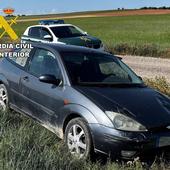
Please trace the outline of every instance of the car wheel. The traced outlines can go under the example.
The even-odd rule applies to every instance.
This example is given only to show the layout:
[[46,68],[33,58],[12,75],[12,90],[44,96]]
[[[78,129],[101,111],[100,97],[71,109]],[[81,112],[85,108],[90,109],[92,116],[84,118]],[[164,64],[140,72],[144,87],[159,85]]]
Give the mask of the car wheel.
[[80,118],[76,118],[72,120],[68,123],[68,124],[66,128],[65,135],[65,142],[70,153],[80,159],[86,159],[92,156],[93,148],[92,139],[91,134],[89,128],[87,124],[84,120],[85,119]]
[[6,87],[2,84],[0,84],[0,110],[4,111],[7,110],[8,106],[8,95]]

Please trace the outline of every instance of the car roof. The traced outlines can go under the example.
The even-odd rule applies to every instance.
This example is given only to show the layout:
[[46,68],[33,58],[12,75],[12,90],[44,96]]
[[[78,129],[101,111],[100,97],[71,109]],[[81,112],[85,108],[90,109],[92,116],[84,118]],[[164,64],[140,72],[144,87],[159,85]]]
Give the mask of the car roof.
[[69,26],[75,26],[71,24],[56,24],[46,25],[42,25],[38,24],[40,25],[34,25],[29,27],[29,28],[38,27],[46,27],[47,28],[56,27]]
[[78,46],[72,45],[59,44],[55,43],[57,44],[49,43],[32,43],[33,48],[34,47],[41,48],[47,48],[55,50],[59,52],[80,52],[89,53],[91,52],[103,54],[108,54],[106,55],[110,54],[110,55],[112,54],[102,51],[100,51],[98,50],[85,47]]

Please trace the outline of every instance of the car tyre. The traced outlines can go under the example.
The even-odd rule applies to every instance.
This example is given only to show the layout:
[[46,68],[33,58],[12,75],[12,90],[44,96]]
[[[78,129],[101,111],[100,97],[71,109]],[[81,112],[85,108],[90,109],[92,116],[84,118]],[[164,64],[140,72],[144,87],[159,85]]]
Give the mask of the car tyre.
[[84,119],[80,118],[74,118],[76,119],[72,119],[68,124],[65,131],[65,136],[64,140],[67,147],[67,148],[72,155],[80,159],[87,159],[92,157],[93,151],[93,144],[91,135],[90,130],[87,123]]
[[4,84],[0,84],[0,110],[2,111],[6,111],[7,110],[9,105],[8,104],[8,93],[6,88]]

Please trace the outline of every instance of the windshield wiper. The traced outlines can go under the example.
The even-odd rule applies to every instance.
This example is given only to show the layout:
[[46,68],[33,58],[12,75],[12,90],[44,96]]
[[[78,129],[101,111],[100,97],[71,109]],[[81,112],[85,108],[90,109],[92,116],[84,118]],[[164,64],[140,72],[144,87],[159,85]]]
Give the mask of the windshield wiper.
[[83,86],[91,86],[95,87],[93,86],[102,87],[145,87],[147,86],[143,83],[110,83],[106,82],[108,83],[94,82],[79,82],[78,85]]

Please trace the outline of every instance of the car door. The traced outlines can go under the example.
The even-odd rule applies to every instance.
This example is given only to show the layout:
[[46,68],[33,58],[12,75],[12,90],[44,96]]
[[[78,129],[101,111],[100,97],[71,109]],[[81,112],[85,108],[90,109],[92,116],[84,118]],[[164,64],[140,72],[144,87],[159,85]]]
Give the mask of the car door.
[[22,105],[24,109],[24,111],[37,119],[43,123],[47,126],[56,126],[58,115],[60,111],[60,110],[64,105],[64,95],[63,97],[64,89],[62,83],[58,86],[41,82],[40,83],[39,78],[41,75],[48,74],[53,75],[58,79],[64,80],[63,79],[59,62],[54,54],[48,50],[44,49],[37,49],[31,61],[28,69],[28,73],[22,78],[21,83],[21,92],[23,97],[23,101]]
[[5,65],[3,69],[4,73],[3,73],[6,77],[8,81],[9,85],[8,91],[9,95],[9,99],[10,105],[16,106],[20,108],[21,108],[21,104],[22,98],[20,92],[20,79],[24,74],[25,76],[26,71],[25,70],[28,64],[31,57],[34,53],[34,48],[32,49],[17,49],[15,52],[24,54],[26,56],[18,57],[20,56],[10,57],[6,57],[8,58],[4,59],[5,63]]

